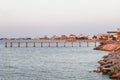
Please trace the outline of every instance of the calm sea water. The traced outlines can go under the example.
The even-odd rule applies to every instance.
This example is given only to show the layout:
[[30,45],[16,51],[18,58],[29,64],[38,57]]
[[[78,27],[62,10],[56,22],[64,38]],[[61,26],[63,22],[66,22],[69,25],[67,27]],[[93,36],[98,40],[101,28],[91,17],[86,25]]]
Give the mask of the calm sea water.
[[78,47],[77,45],[74,45],[74,47],[68,46],[71,44],[69,44],[65,47],[61,46],[57,47],[53,46],[49,47],[46,46],[42,47],[38,46],[34,48],[31,43],[28,48],[25,48],[24,44],[23,46],[19,48],[15,45],[11,48],[10,47],[6,48],[5,49],[4,44],[1,43],[0,46],[0,80],[111,80],[108,75],[102,75],[102,73],[98,73],[92,72],[100,65],[96,62],[101,59],[102,59],[102,56],[108,54],[108,52],[100,51],[93,50],[94,46],[95,45],[91,43],[88,48],[86,45],[87,44],[82,44],[82,47]]

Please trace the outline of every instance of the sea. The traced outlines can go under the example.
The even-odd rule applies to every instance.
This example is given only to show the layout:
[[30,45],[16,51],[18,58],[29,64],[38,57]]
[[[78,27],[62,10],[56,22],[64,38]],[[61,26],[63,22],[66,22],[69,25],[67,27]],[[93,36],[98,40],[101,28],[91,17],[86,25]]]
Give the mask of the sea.
[[[82,43],[81,46],[78,46],[75,42],[73,46],[71,46],[71,43],[66,44],[65,48],[61,42],[57,48],[53,42],[49,48],[47,45],[48,44],[43,44],[43,47],[39,46],[41,45],[37,43],[35,47],[34,48],[32,43],[27,46],[29,47],[25,47],[25,46],[23,43],[18,49],[17,44],[13,44],[13,46],[11,47],[7,46],[7,48],[5,47],[4,40],[1,40],[0,43],[0,80],[115,80],[113,79],[109,79],[109,75],[105,75],[101,73],[92,72],[94,71],[92,70],[96,70],[98,66],[99,66],[98,61],[102,59],[103,56],[108,54],[110,52],[94,50],[92,49],[95,48],[94,43],[89,43],[89,46],[86,46],[86,43]],[[99,43],[96,44],[99,45]]]

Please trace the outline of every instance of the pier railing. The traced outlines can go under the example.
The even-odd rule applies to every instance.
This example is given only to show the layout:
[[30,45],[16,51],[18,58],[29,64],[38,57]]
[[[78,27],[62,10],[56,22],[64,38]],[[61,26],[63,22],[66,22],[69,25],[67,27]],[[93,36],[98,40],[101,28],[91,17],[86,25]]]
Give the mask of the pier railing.
[[70,43],[71,47],[74,47],[74,43],[76,43],[80,48],[82,45],[82,43],[85,43],[88,48],[90,44],[88,43],[94,43],[95,48],[96,47],[96,43],[98,42],[102,42],[99,40],[81,40],[73,41],[59,40],[6,40],[3,42],[5,47],[7,48],[8,47],[13,47],[13,45],[17,45],[17,47],[19,47],[24,46],[20,44],[24,44],[24,45],[26,48],[30,46],[28,45],[31,44],[34,46],[32,47],[37,47],[39,43],[40,47],[44,47],[44,44],[46,44],[46,46],[51,47],[52,44],[54,44],[54,46],[59,47],[59,44],[62,44],[63,47],[66,47],[68,43],[69,45]]

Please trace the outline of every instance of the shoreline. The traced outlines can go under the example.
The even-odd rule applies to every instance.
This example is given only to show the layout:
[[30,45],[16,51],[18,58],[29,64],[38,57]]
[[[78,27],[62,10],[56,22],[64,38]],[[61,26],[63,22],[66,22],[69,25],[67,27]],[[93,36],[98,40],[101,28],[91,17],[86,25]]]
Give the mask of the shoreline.
[[118,41],[114,41],[110,40],[112,41],[105,41],[101,42],[99,46],[93,49],[96,50],[109,51],[112,51],[120,47],[120,42]]
[[115,79],[120,79],[120,42],[118,41],[104,41],[106,42],[101,42],[101,44],[97,47],[94,49],[96,50],[109,51],[109,54],[104,56],[103,55],[103,59],[98,61],[98,63],[101,65],[98,67],[96,68],[98,69],[93,71],[98,73],[102,72],[103,74],[107,74],[111,77],[108,78]]

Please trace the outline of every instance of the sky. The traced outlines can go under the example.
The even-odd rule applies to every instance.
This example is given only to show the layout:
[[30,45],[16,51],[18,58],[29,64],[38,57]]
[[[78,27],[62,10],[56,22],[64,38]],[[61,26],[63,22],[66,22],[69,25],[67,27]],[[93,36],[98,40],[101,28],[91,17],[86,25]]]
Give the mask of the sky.
[[90,35],[95,35],[101,33],[105,33],[108,31],[116,31],[118,27],[119,29],[120,27],[120,0],[0,0],[0,38],[5,37],[42,37],[45,35],[51,36],[53,35],[57,35],[59,36],[64,34],[66,35],[73,34],[77,35],[81,34]]

